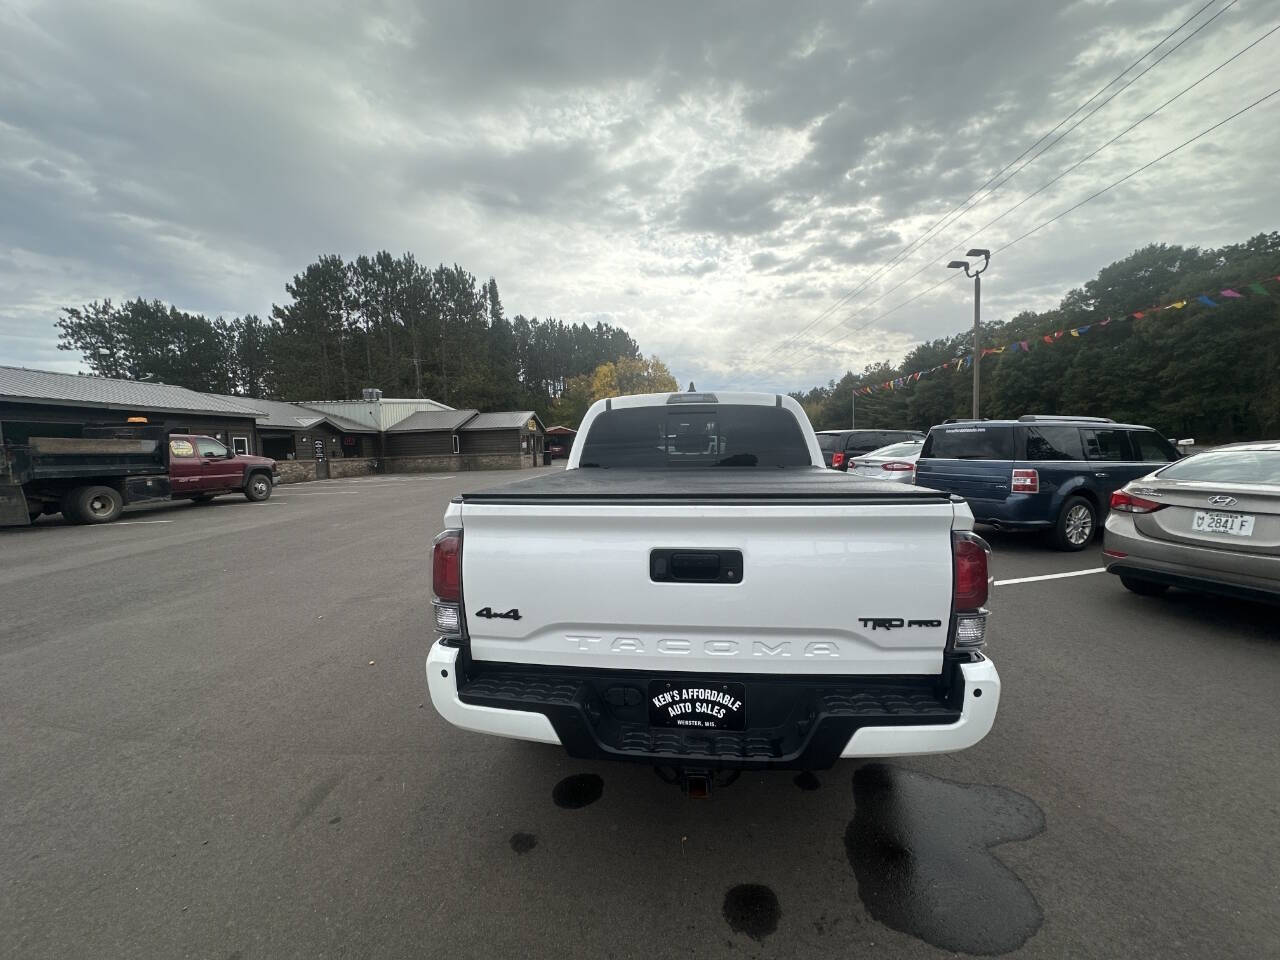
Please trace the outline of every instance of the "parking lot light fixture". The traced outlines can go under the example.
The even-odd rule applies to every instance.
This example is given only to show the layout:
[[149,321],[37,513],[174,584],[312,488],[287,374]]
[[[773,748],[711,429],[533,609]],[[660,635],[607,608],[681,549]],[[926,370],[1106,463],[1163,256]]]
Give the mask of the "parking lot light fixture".
[[975,420],[980,418],[980,311],[981,289],[980,275],[989,267],[991,252],[984,248],[971,248],[965,255],[970,258],[982,257],[982,265],[976,267],[969,261],[953,260],[948,263],[948,269],[964,269],[965,275],[974,279],[974,326],[972,364],[973,371],[972,416]]

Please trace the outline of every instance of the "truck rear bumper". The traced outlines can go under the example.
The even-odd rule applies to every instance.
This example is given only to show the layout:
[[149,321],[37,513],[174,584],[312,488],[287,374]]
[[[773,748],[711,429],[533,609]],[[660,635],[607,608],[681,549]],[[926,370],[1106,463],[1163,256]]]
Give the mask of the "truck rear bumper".
[[504,709],[463,703],[459,696],[457,662],[460,650],[437,642],[431,647],[426,665],[429,692],[434,706],[445,720],[462,729],[515,739],[557,744],[562,743],[546,714],[528,710]]
[[643,718],[647,703],[609,704],[601,696],[604,684],[641,687],[651,677],[624,672],[609,675],[488,665],[478,672],[459,649],[437,643],[431,648],[426,665],[429,689],[434,706],[447,721],[463,729],[504,737],[563,745],[575,757],[614,759],[661,764],[750,769],[825,769],[840,758],[898,756],[958,751],[978,743],[991,729],[999,702],[1000,679],[990,660],[947,664],[950,673],[945,684],[927,678],[875,679],[809,677],[761,678],[748,687],[748,704],[768,693],[774,713],[771,725],[739,731],[675,729],[649,726]]

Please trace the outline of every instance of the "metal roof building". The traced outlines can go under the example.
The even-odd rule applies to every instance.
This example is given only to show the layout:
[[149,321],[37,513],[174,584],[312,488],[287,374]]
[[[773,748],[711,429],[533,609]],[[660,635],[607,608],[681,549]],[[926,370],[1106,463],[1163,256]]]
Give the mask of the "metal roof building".
[[477,414],[475,418],[467,423],[462,429],[468,431],[497,430],[518,430],[527,429],[532,431],[531,423],[536,423],[538,431],[545,432],[540,420],[532,410]]
[[277,460],[315,461],[317,477],[322,463],[350,458],[384,461],[387,470],[484,469],[537,465],[542,462],[546,432],[534,410],[481,413],[473,409],[458,410],[430,399],[385,399],[372,387],[361,400],[296,403],[204,393],[179,386],[0,366],[0,435],[11,442],[23,442],[31,436],[69,436],[86,423],[121,423],[140,420],[167,428],[169,432],[204,434],[217,438],[238,453],[262,454]]
[[[295,459],[316,459],[318,440],[326,458],[375,456],[377,451],[377,430],[334,413],[320,411],[285,401],[258,399],[252,401],[261,413],[256,419],[257,442],[252,451],[278,460]],[[245,399],[223,396],[227,400]]]
[[255,417],[265,413],[255,400],[201,393],[180,386],[35,370],[18,367],[0,366],[0,398],[7,402],[67,406],[89,406],[114,410],[178,413],[216,413]]
[[479,415],[475,409],[460,410],[418,411],[388,429],[388,433],[447,431],[454,432]]
[[0,434],[5,443],[23,443],[32,436],[76,436],[82,424],[121,424],[140,421],[165,428],[171,433],[193,433],[211,436],[236,450],[248,453],[255,451],[256,419],[265,412],[250,399],[201,393],[181,386],[0,366]]
[[319,411],[326,414],[334,414],[379,431],[386,431],[412,414],[422,411],[448,411],[454,408],[429,399],[394,399],[377,398],[345,401],[302,401],[298,405]]
[[376,429],[333,413],[326,413],[294,403],[274,400],[239,398],[221,395],[209,395],[246,404],[251,403],[260,411],[256,421],[259,428],[293,430],[310,428],[325,421],[339,431],[359,433],[377,433]]

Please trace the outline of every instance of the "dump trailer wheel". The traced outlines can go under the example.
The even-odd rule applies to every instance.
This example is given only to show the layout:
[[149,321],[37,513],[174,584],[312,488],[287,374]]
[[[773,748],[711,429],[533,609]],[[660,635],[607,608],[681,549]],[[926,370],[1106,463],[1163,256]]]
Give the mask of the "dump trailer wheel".
[[85,486],[72,491],[71,498],[77,522],[89,524],[107,523],[118,519],[123,510],[123,499],[118,491],[106,486]]

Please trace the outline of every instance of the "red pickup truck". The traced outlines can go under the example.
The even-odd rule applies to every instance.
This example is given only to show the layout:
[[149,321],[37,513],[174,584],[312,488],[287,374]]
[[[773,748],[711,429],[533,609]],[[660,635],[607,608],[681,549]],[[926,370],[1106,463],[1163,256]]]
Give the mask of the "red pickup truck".
[[208,435],[167,434],[162,427],[85,426],[79,430],[80,436],[30,437],[22,444],[3,443],[0,464],[0,525],[27,525],[44,513],[61,513],[69,522],[91,524],[110,522],[118,518],[126,504],[183,499],[201,502],[225,493],[242,492],[249,501],[266,501],[278,479],[274,459],[238,454]]

